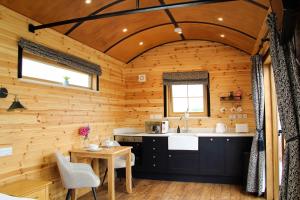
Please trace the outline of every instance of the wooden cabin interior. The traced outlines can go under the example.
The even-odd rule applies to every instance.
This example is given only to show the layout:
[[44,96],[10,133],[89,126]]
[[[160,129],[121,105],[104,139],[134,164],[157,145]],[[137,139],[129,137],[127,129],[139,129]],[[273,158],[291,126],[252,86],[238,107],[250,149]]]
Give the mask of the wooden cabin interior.
[[[295,50],[299,67],[299,26],[299,3],[291,1],[271,0],[53,0],[34,1],[0,0],[0,199],[12,200],[23,199],[53,200],[72,199],[87,200],[91,199],[174,200],[206,200],[299,199],[295,196],[283,197],[285,184],[280,182],[289,175],[281,172],[287,163],[283,161],[283,152],[286,146],[285,135],[287,125],[279,120],[281,96],[274,62],[270,16],[276,16],[275,28],[281,36],[281,44],[288,44],[290,40],[295,41]],[[256,57],[260,62],[260,69],[264,78],[254,76]]]

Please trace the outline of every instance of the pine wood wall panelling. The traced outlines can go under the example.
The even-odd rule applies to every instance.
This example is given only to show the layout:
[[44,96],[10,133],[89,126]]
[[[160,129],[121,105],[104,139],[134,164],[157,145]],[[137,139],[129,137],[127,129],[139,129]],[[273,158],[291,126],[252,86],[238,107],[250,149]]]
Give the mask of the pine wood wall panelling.
[[[8,89],[9,92],[18,94],[21,101],[29,110],[21,112],[14,112],[10,113],[6,112],[13,99],[12,94],[5,99],[0,99],[0,143],[8,143],[13,145],[13,156],[0,158],[0,185],[20,179],[27,178],[33,178],[55,180],[54,184],[50,186],[50,199],[60,199],[65,192],[62,188],[53,156],[54,151],[57,149],[65,153],[74,146],[80,144],[80,139],[78,135],[78,127],[89,124],[92,130],[91,136],[91,140],[96,141],[111,137],[112,129],[118,127],[122,126],[124,117],[123,113],[125,93],[124,90],[124,79],[123,72],[125,64],[80,43],[51,30],[38,31],[36,34],[28,33],[28,23],[37,23],[0,5],[0,84]],[[25,38],[58,50],[72,54],[101,65],[103,73],[100,79],[100,92],[95,92],[29,83],[21,81],[17,79],[17,42],[21,36]]]
[[[126,115],[125,124],[128,126],[138,127],[142,128],[144,125],[144,121],[149,119],[150,114],[159,114],[163,115],[163,97],[162,72],[177,71],[208,70],[210,74],[210,83],[211,87],[210,91],[211,99],[211,118],[191,119],[189,123],[191,127],[206,127],[213,128],[217,122],[224,121],[229,127],[234,128],[234,123],[248,123],[251,129],[254,129],[254,116],[251,95],[250,56],[233,48],[218,43],[203,41],[185,41],[165,45],[154,49],[144,54],[127,65],[125,72],[125,82],[126,86],[125,101],[125,109]],[[239,86],[243,92],[243,99],[241,103],[244,111],[242,113],[247,114],[248,119],[243,119],[229,120],[230,109],[233,105],[230,103],[221,103],[219,99],[220,93],[238,90]],[[147,81],[144,83],[138,83],[137,78],[139,74],[147,74]],[[182,127],[184,124],[177,119],[170,119],[171,127],[176,128],[178,123]],[[224,115],[218,111],[224,105],[228,110]]]

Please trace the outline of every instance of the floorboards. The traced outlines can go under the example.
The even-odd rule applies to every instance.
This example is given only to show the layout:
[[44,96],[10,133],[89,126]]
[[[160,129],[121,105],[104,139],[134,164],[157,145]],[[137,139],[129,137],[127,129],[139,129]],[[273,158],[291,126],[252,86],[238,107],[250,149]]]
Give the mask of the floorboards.
[[[255,200],[261,200],[264,198],[258,198],[254,196],[246,194],[242,191],[241,187],[233,185],[217,184],[194,183],[188,182],[183,182],[161,181],[153,180],[135,179],[134,182],[135,186],[132,194],[127,194],[126,192],[124,180],[121,182],[118,180],[116,180],[116,200]],[[106,184],[98,189],[97,194],[99,200],[107,200],[107,184]],[[89,193],[79,199],[80,200],[93,200],[92,193]]]

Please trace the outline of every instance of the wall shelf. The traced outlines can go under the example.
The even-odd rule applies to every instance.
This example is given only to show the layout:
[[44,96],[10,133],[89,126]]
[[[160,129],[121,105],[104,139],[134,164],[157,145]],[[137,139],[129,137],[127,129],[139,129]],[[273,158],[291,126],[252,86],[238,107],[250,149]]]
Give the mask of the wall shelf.
[[225,96],[227,97],[224,96],[222,97],[220,97],[220,101],[223,102],[239,102],[243,99],[242,98],[241,96]]

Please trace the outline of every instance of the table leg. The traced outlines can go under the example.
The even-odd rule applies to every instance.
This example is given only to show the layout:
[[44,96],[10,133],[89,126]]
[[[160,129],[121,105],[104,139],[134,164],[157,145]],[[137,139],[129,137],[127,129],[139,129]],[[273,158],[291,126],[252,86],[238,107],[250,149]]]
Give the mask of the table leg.
[[[77,190],[76,189],[72,189],[71,194],[71,200],[76,200],[77,198]],[[70,157],[71,162],[76,163],[78,160],[75,154],[71,153],[71,159]]]
[[114,165],[114,157],[110,157],[108,160],[108,199],[111,200],[115,200],[115,182]]
[[96,158],[92,160],[92,166],[94,171],[96,175],[100,177],[99,164],[99,159],[96,159]]
[[129,151],[126,157],[126,189],[128,193],[132,193],[132,174],[131,159],[131,151]]

